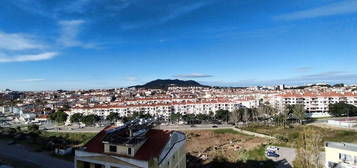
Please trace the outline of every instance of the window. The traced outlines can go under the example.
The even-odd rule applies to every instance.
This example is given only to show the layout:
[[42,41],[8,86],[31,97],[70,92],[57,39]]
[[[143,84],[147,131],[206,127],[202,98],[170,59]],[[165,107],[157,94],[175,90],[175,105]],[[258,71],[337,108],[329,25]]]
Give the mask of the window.
[[112,152],[117,152],[117,147],[113,145],[110,145],[109,149],[111,153]]
[[339,153],[339,159],[343,161],[348,161],[349,162],[353,161],[352,158],[352,156],[350,155]]
[[128,155],[131,155],[132,151],[131,152],[131,148],[128,148]]
[[350,162],[354,161],[352,159],[352,156],[350,155],[346,155],[346,161]]
[[102,165],[100,164],[95,164],[95,168],[102,168]]
[[90,168],[90,163],[88,162],[83,162],[83,168]]

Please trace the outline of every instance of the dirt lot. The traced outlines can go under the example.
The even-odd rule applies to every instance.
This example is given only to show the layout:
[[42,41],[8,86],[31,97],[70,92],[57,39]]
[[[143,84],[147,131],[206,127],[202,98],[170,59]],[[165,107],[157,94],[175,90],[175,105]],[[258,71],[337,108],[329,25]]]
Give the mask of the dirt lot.
[[192,155],[203,160],[207,163],[211,161],[216,158],[222,157],[226,158],[229,162],[235,162],[240,159],[241,159],[242,155],[241,151],[248,151],[253,149],[269,141],[266,139],[241,134],[232,130],[197,130],[195,131],[185,131],[187,138],[186,151]]

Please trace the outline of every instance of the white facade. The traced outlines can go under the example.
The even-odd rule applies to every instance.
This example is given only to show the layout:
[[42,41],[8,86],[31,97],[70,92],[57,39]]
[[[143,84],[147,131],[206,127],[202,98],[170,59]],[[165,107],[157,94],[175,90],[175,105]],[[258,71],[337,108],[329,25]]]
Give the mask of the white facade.
[[306,116],[309,117],[315,118],[316,117],[326,117],[331,116],[328,114],[329,110],[329,105],[332,104],[343,102],[353,105],[357,106],[357,94],[349,93],[337,93],[331,92],[333,93],[290,93],[279,95],[277,95],[273,100],[272,98],[272,103],[274,106],[280,110],[283,110],[286,105],[291,105],[300,104],[304,105],[304,107],[307,113]]
[[190,114],[209,114],[210,112],[214,112],[218,110],[226,110],[231,111],[236,110],[243,106],[241,102],[220,101],[222,102],[215,101],[213,102],[200,102],[178,103],[156,104],[129,105],[107,106],[85,107],[81,107],[73,108],[71,111],[67,112],[70,116],[76,113],[81,113],[85,115],[94,114],[100,116],[106,117],[112,112],[119,113],[120,117],[129,116],[133,113],[137,112],[145,114],[149,114],[153,116],[159,116],[167,118],[173,113]]

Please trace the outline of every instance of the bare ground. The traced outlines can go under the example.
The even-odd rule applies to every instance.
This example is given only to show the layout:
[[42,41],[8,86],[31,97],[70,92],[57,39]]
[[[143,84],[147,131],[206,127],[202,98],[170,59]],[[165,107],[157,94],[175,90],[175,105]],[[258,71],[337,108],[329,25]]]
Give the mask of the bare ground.
[[198,130],[194,131],[185,131],[187,137],[186,150],[188,152],[192,155],[202,159],[207,163],[218,157],[225,157],[228,161],[235,162],[240,159],[240,151],[244,150],[248,151],[264,143],[268,143],[268,140],[261,138],[240,134],[224,133],[217,133],[211,130]]

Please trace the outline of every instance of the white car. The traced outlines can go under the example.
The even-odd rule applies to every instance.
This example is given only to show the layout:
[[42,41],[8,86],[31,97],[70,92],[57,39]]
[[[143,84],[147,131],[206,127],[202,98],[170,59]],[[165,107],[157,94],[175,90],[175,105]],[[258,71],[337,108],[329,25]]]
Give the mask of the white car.
[[279,148],[275,146],[268,146],[266,149],[266,151],[274,151],[274,152],[279,150]]

